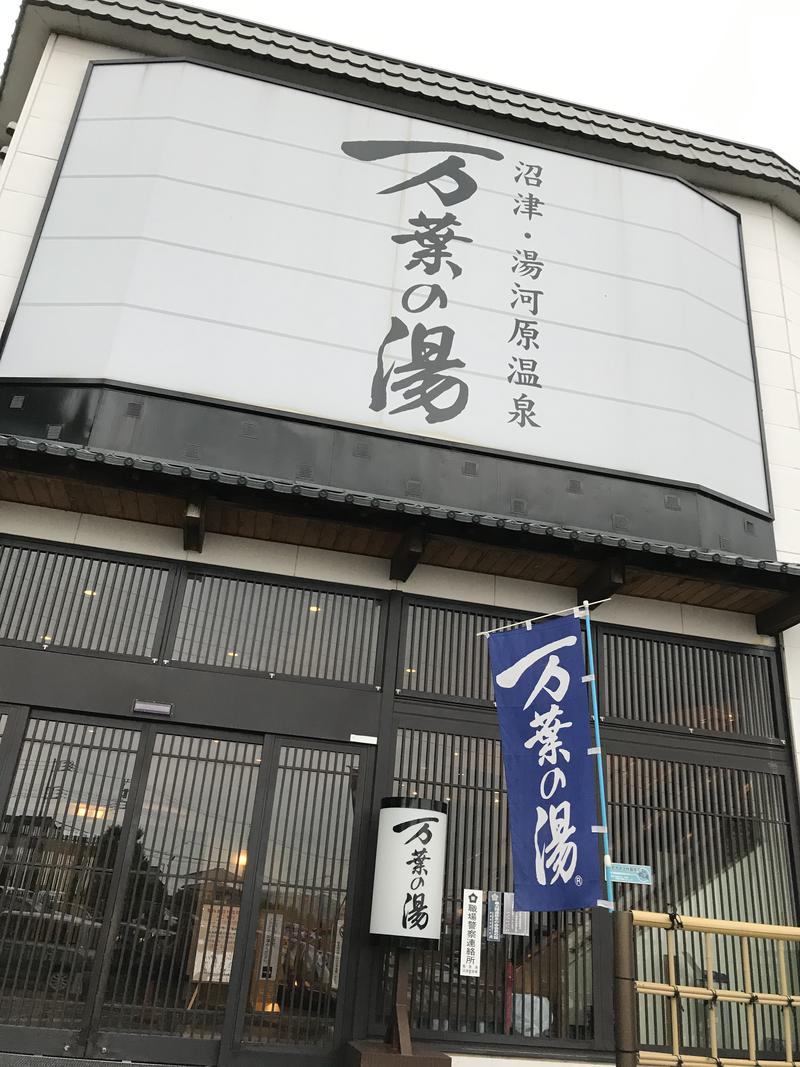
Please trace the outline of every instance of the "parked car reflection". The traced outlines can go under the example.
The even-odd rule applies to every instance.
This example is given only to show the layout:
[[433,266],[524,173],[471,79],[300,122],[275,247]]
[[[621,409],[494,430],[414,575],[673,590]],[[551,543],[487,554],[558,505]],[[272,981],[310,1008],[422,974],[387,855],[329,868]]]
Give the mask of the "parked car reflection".
[[0,971],[6,975],[14,975],[13,988],[44,993],[68,992],[72,997],[83,998],[97,946],[101,924],[79,905],[62,904],[55,895],[46,892],[32,893],[13,887],[5,887],[0,890]]

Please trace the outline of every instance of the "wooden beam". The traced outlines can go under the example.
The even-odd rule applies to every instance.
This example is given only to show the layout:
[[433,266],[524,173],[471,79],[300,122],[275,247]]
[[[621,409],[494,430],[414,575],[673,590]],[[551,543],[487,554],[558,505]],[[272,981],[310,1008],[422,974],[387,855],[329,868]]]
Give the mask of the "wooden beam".
[[424,532],[421,527],[412,527],[405,532],[391,559],[390,566],[390,579],[405,582],[410,576],[420,559],[424,551],[426,538]]
[[611,597],[624,586],[626,578],[625,559],[620,555],[614,555],[599,563],[579,587],[577,593],[577,603],[581,604],[585,601],[593,602]]
[[205,534],[205,501],[189,501],[186,505],[183,521],[183,544],[186,551],[202,552]]
[[759,613],[756,617],[756,627],[759,634],[775,636],[781,632],[800,623],[800,595],[792,594],[785,597],[775,605]]

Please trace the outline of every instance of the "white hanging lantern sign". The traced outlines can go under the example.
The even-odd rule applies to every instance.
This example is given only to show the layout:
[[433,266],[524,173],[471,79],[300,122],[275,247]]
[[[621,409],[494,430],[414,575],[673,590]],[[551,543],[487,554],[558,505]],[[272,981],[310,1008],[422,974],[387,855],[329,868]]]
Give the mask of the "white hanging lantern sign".
[[370,933],[403,944],[437,944],[440,936],[447,830],[447,803],[414,797],[392,797],[381,800],[370,928]]

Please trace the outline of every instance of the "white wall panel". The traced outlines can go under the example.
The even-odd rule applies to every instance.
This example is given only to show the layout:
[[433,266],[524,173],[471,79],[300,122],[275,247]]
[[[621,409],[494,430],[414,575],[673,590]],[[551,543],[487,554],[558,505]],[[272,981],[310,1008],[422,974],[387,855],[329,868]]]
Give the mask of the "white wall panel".
[[30,246],[31,239],[39,220],[89,62],[93,60],[127,57],[134,54],[103,45],[52,34],[48,41],[35,74],[5,160],[0,168],[0,325],[5,320],[13,299]]

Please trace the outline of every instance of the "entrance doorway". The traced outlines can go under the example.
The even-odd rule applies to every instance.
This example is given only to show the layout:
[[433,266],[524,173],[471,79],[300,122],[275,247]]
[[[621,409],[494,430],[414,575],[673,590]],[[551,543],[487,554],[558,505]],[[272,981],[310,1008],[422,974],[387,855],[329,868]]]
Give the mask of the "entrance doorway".
[[369,753],[351,746],[138,723],[32,713],[13,741],[7,729],[4,764],[14,769],[0,798],[0,1049],[71,1056],[194,1064],[229,1062],[287,1048],[305,1049],[317,1064],[341,1043],[350,994],[348,958],[356,850],[360,847]]

